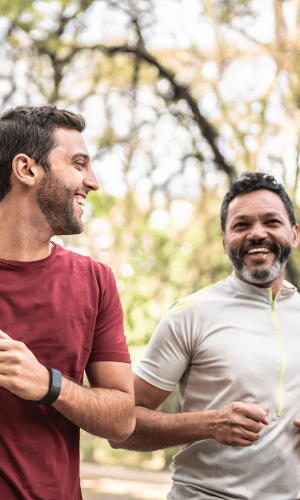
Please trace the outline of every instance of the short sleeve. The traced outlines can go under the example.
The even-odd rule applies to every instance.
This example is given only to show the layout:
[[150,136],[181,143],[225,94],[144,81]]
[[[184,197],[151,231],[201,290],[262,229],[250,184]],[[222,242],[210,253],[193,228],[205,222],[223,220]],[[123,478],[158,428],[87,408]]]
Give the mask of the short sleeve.
[[89,359],[89,363],[97,361],[113,361],[130,363],[130,357],[124,333],[123,320],[123,312],[121,303],[117,289],[115,279],[111,270],[107,266],[101,268],[100,293],[99,308],[96,320],[94,334],[92,349]]
[[183,324],[181,314],[176,314],[161,321],[155,331],[151,339],[145,355],[134,370],[135,374],[150,384],[160,389],[170,392],[175,388],[190,363],[191,355],[190,348],[187,341],[187,337],[184,333],[185,328]]

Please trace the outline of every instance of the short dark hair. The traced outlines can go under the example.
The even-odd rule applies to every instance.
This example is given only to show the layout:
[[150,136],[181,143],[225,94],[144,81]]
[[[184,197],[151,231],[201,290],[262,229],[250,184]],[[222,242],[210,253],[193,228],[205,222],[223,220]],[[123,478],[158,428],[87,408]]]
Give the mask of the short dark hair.
[[10,189],[10,179],[12,163],[15,156],[21,153],[25,154],[34,160],[43,167],[45,171],[50,170],[50,165],[48,160],[50,151],[56,146],[55,135],[56,128],[60,128],[75,129],[81,133],[85,127],[85,121],[83,117],[65,109],[59,110],[56,106],[48,104],[37,107],[29,106],[20,106],[8,110],[0,116],[0,202]]
[[296,219],[293,205],[285,189],[281,184],[279,184],[273,176],[258,172],[254,173],[250,172],[244,172],[242,175],[231,180],[229,189],[223,200],[221,211],[221,227],[225,233],[225,229],[228,212],[229,203],[237,196],[247,194],[254,191],[263,190],[268,190],[279,195],[285,207],[292,227],[296,224]]

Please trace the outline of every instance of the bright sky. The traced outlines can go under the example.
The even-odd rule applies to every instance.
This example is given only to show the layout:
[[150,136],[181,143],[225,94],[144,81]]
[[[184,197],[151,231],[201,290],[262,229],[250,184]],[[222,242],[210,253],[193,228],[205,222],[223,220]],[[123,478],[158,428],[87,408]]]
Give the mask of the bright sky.
[[[175,47],[184,48],[194,44],[203,48],[211,48],[215,42],[215,38],[213,26],[205,20],[203,13],[203,2],[200,0],[154,0],[155,9],[154,14],[157,21],[155,28],[151,30],[151,41],[149,35],[149,45],[151,49],[164,48],[173,48]],[[84,34],[84,40],[94,44],[105,37],[109,39],[117,33],[121,37],[126,34],[126,16],[119,11],[107,10],[105,2],[96,2],[91,10],[88,21],[89,28]],[[271,39],[274,29],[274,25],[271,13],[272,11],[272,0],[253,0],[253,4],[257,13],[257,17],[253,26],[252,19],[246,19],[244,24],[252,35],[262,42],[267,42]],[[289,4],[286,9],[288,17],[293,23],[293,9]],[[99,30],[99,20],[101,19],[101,30]]]
[[[146,34],[150,49],[178,47],[182,48],[194,45],[202,50],[209,49],[214,46],[215,40],[213,27],[203,16],[203,3],[199,0],[154,0],[155,6],[154,14],[157,20],[152,31]],[[261,93],[262,89],[267,88],[274,73],[274,63],[266,57],[254,66],[251,60],[242,64],[238,61],[232,64],[220,86],[220,90],[227,100],[240,94],[241,104]],[[157,170],[153,178],[154,182],[161,182],[179,168],[180,152],[188,140],[184,132],[173,125],[171,120],[165,119],[156,132],[159,140],[153,143],[153,151],[161,156],[163,167]],[[108,10],[104,1],[94,3],[87,20],[87,27],[82,36],[85,42],[94,43],[115,37],[125,35],[127,18],[118,10]],[[110,194],[123,195],[125,187],[122,177],[123,154],[121,150],[116,149],[114,153],[104,156],[99,164],[100,180]],[[274,21],[272,13],[272,0],[252,0],[258,14],[254,23],[252,18],[245,18],[244,25],[250,34],[265,43],[271,40],[274,28]],[[91,154],[97,152],[91,137],[92,131],[99,130],[103,122],[103,109],[91,98],[84,109],[89,127],[86,137]],[[33,5],[46,14],[40,25],[41,31],[32,32],[34,37],[39,38],[43,29],[49,29],[53,24],[59,4],[55,1],[37,1]],[[112,106],[118,109],[116,129],[121,135],[125,133],[128,121],[128,110],[121,106],[116,93],[114,104],[112,95]],[[209,117],[213,119],[218,110],[216,98],[213,93],[206,93],[201,102],[201,110]],[[146,167],[142,153],[137,159],[137,165],[131,170],[132,182],[143,175],[143,171]],[[153,98],[146,89],[140,97],[144,104],[142,111],[145,118],[150,111],[153,104]],[[216,65],[212,60],[204,66],[203,75],[207,78],[218,78]],[[292,2],[284,2],[285,16],[291,26],[295,23]],[[282,120],[280,107],[274,100],[273,119]],[[140,187],[142,193],[150,188],[146,180],[141,180]],[[26,85],[26,79],[21,77],[26,68],[20,65],[20,87],[23,80]],[[196,172],[191,164],[188,177],[192,180]],[[0,34],[7,22],[0,17]],[[255,145],[250,136],[248,140],[249,149]],[[4,81],[0,90],[5,91],[8,83]],[[279,147],[279,141],[270,147],[274,150]],[[227,37],[234,37],[231,31],[227,30]],[[174,181],[174,190],[181,188]],[[194,180],[190,188],[196,187]],[[70,6],[70,15],[74,7]],[[238,126],[242,127],[242,120]]]

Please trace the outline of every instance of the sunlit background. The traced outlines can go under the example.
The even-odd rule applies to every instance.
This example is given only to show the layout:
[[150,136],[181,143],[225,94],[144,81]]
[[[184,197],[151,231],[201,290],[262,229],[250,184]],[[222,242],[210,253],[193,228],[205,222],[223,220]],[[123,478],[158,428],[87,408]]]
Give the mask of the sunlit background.
[[[0,0],[0,111],[19,105],[52,103],[83,114],[88,122],[84,137],[93,160],[93,167],[101,186],[99,193],[90,193],[85,211],[85,231],[82,235],[55,238],[60,245],[108,264],[115,274],[124,310],[126,334],[134,366],[141,357],[160,317],[173,301],[228,275],[232,269],[221,249],[219,222],[220,205],[231,177],[246,170],[271,173],[286,186],[299,216],[300,192],[299,184],[300,82],[300,0],[58,0],[52,1]],[[153,470],[169,470],[174,449],[145,454],[110,449],[106,442],[83,433],[82,458],[85,463],[116,464]],[[287,278],[296,285],[300,284],[299,252],[295,251],[287,269]],[[178,411],[178,401],[175,393],[164,405],[164,411]]]

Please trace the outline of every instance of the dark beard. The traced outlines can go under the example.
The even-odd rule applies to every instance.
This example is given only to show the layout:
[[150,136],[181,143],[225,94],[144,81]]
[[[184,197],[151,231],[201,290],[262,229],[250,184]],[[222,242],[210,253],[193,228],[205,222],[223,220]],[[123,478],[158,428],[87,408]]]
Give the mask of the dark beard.
[[76,217],[73,204],[75,191],[73,191],[69,188],[61,181],[58,180],[55,175],[50,172],[46,172],[37,191],[37,200],[40,208],[50,226],[56,235],[63,235],[78,234],[82,232],[84,227],[81,221]]
[[[253,240],[249,241],[247,244],[242,246],[238,252],[228,248],[228,255],[234,267],[243,278],[248,278],[245,280],[255,283],[266,283],[275,279],[280,275],[284,268],[284,266],[291,252],[292,248],[291,244],[286,243],[282,248],[266,239],[262,239],[257,241]],[[247,268],[242,259],[249,248],[254,246],[268,246],[270,250],[275,256],[274,260],[270,267],[266,269],[259,268],[251,270]]]

